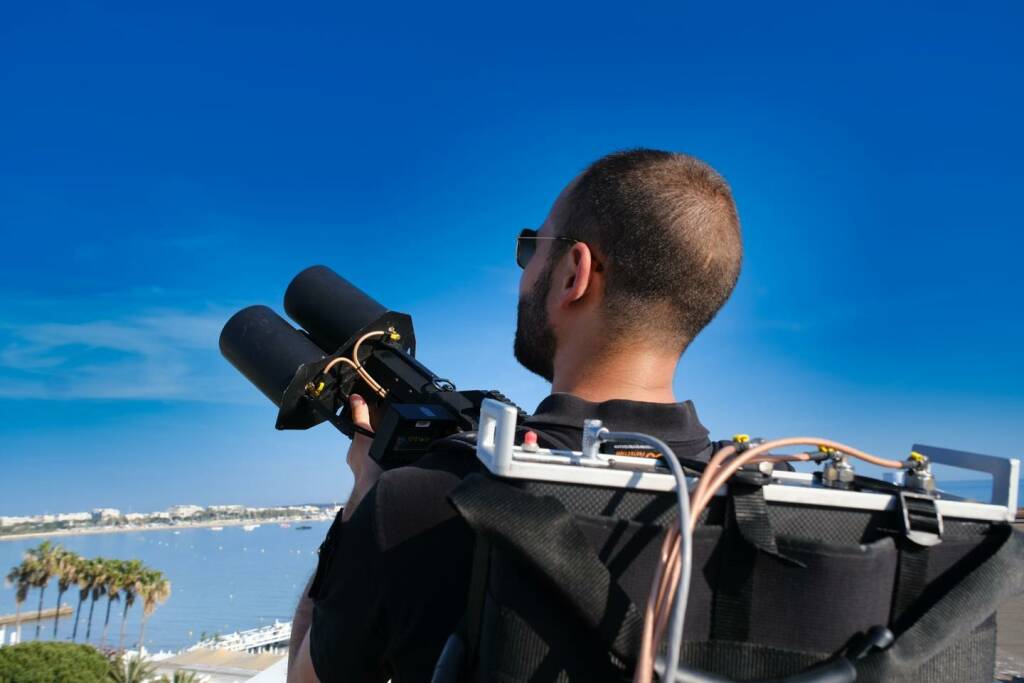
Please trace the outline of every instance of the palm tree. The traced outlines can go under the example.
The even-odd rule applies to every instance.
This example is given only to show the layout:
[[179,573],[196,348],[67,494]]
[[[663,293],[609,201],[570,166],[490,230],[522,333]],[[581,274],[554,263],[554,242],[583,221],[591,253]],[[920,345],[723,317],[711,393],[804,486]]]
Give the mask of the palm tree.
[[200,683],[200,679],[197,673],[179,669],[174,671],[172,678],[165,675],[156,683]]
[[99,557],[91,561],[91,602],[87,624],[87,629],[85,638],[87,642],[91,635],[91,626],[95,604],[106,593],[109,576],[109,561]]
[[54,616],[53,639],[56,641],[60,614],[60,608],[63,594],[78,580],[78,568],[80,557],[74,553],[58,546],[53,562],[58,582],[58,595],[56,608]]
[[90,594],[95,574],[93,569],[94,561],[77,556],[75,560],[75,575],[79,590],[79,601],[76,612],[72,636],[72,642],[76,641],[79,622],[83,604],[85,600]]
[[134,657],[119,656],[112,662],[107,678],[113,683],[144,683],[152,679],[155,673],[154,665],[138,656]]
[[146,570],[138,559],[122,563],[120,574],[120,587],[125,597],[120,630],[119,651],[124,652],[124,647],[126,620],[128,611],[134,603],[140,583]]
[[[139,651],[142,651],[144,644],[144,633],[147,619],[154,612],[156,608],[170,597],[171,591],[171,584],[160,571],[147,571],[141,583],[139,592],[143,602],[143,614],[141,620],[139,643]],[[177,677],[174,682],[177,683]]]
[[122,586],[121,571],[122,561],[110,560],[107,563],[107,576],[105,584],[105,590],[108,601],[105,619],[100,641],[100,647],[104,646],[108,628],[112,601],[120,599],[120,591]]
[[32,586],[31,579],[27,563],[24,559],[20,564],[13,567],[5,578],[5,585],[14,587],[16,607],[15,621],[17,638],[17,642],[21,643],[21,620],[20,613],[22,604],[27,600],[28,594]]
[[26,552],[26,558],[31,576],[31,586],[40,589],[35,638],[39,640],[42,620],[43,600],[46,588],[53,575],[53,567],[56,550],[49,541],[44,541],[37,547]]

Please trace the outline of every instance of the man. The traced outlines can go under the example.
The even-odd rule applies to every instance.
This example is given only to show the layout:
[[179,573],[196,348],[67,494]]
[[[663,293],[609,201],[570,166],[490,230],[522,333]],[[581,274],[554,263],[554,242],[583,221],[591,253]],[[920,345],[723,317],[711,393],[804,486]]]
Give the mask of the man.
[[[579,443],[583,418],[601,418],[610,429],[649,432],[668,442],[680,457],[707,458],[711,443],[690,402],[676,403],[672,382],[681,354],[727,300],[738,277],[742,252],[738,217],[728,185],[710,166],[686,155],[643,149],[612,154],[595,162],[561,192],[539,232],[524,231],[517,244],[517,263],[523,268],[514,353],[521,365],[552,383],[552,393],[524,423]],[[445,497],[464,476],[477,468],[466,452],[433,452],[414,465],[382,473],[368,457],[370,439],[362,435],[353,441],[347,459],[357,479],[351,501],[326,537],[316,576],[296,609],[288,681],[429,681],[438,655],[464,613],[474,538]],[[353,415],[369,430],[369,414],[363,400],[353,396]]]

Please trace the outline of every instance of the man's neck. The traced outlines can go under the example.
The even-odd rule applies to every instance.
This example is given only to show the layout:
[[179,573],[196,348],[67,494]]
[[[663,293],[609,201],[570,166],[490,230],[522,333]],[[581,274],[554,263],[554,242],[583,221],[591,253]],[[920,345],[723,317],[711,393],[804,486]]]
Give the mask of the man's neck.
[[556,356],[552,389],[552,393],[568,393],[592,402],[600,402],[615,399],[660,403],[672,403],[677,402],[672,385],[678,358],[638,350],[597,357],[578,359]]

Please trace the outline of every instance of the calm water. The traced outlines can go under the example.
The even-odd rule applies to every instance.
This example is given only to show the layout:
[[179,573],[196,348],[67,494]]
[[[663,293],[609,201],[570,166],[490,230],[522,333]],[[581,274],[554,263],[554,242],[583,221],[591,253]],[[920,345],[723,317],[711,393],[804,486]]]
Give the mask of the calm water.
[[[149,650],[178,649],[194,643],[203,634],[226,633],[290,619],[299,593],[316,565],[316,551],[329,526],[329,522],[307,522],[314,528],[303,531],[271,524],[246,533],[241,527],[226,527],[217,533],[208,529],[182,529],[177,535],[170,531],[134,532],[56,538],[52,540],[82,555],[139,560],[164,572],[172,582],[172,597],[154,613],[147,624],[146,643]],[[42,538],[0,542],[0,570],[5,571],[19,561],[24,550],[40,543]],[[945,488],[964,497],[988,500],[991,485],[985,481],[947,482]],[[137,604],[129,613],[126,642],[132,647],[137,642],[141,609]],[[105,597],[96,603],[91,642],[98,643],[106,607]],[[107,642],[117,643],[122,603],[114,602]],[[0,614],[14,613],[14,590],[0,588]],[[60,620],[58,638],[70,638],[74,616]],[[46,592],[44,607],[54,607],[57,587],[52,581]],[[37,606],[38,592],[33,590],[23,609],[32,610]],[[66,592],[64,602],[77,606],[77,590]],[[85,603],[78,638],[83,638],[89,602]],[[23,639],[34,637],[35,624],[23,625]],[[43,624],[41,638],[51,638],[52,620]]]
[[[137,559],[164,572],[172,583],[172,595],[148,620],[145,633],[147,650],[178,649],[194,643],[203,634],[226,633],[273,623],[274,619],[290,620],[300,592],[316,566],[316,553],[330,522],[302,522],[313,527],[309,531],[266,524],[248,533],[240,527],[226,527],[220,532],[207,529],[181,529],[177,535],[170,531],[136,532],[57,537],[52,540],[82,555],[124,559]],[[24,550],[41,542],[42,538],[0,542],[0,569],[3,575],[20,560]],[[141,608],[138,602],[129,612],[125,643],[132,647],[138,640]],[[118,643],[122,602],[113,602],[107,643]],[[107,600],[102,598],[96,604],[90,641],[98,644]],[[13,614],[15,609],[13,589],[0,588],[0,614]],[[59,622],[58,639],[71,638],[74,614]],[[52,580],[44,595],[44,609],[56,604],[56,583]],[[32,591],[22,610],[35,610],[38,604],[38,591]],[[64,602],[76,608],[78,600],[76,588],[64,594]],[[79,640],[83,639],[89,604],[86,600],[79,628]],[[23,640],[34,637],[35,623],[22,625]],[[41,638],[50,639],[53,626],[52,619],[43,623]]]

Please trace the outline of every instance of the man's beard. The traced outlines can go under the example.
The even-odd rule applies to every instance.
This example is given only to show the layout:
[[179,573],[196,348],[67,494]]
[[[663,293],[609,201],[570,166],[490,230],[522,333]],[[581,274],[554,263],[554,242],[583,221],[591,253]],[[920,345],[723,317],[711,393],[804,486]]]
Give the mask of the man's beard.
[[517,326],[514,343],[514,356],[523,367],[550,382],[553,380],[553,364],[556,348],[556,342],[547,313],[546,302],[550,288],[552,269],[546,269],[537,282],[531,292],[520,297],[517,315]]

